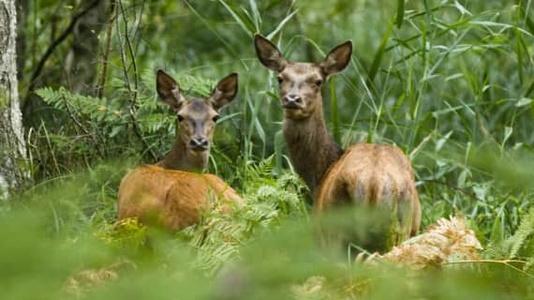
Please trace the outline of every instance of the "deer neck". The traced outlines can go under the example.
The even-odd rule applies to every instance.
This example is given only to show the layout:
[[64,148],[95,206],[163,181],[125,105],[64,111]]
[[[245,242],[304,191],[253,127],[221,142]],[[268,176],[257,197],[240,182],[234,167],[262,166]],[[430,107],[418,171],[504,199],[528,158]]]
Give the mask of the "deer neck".
[[305,119],[296,120],[287,118],[284,119],[283,128],[284,135],[288,148],[291,161],[297,172],[303,179],[314,195],[318,188],[323,176],[332,164],[339,159],[343,152],[328,132],[323,115],[322,107],[320,105],[313,115]]
[[198,172],[202,171],[207,168],[208,158],[209,154],[209,150],[201,152],[196,152],[189,150],[186,144],[178,137],[171,149],[157,165],[167,169],[181,170],[186,171],[193,171]]

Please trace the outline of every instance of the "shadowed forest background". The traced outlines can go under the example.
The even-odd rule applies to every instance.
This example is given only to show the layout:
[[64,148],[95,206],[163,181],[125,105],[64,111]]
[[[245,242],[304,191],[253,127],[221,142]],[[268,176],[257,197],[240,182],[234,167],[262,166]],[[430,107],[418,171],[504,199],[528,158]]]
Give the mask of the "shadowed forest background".
[[[27,156],[22,166],[23,180],[9,199],[0,203],[0,237],[5,245],[0,250],[0,285],[11,299],[42,297],[114,298],[272,299],[281,298],[312,299],[391,299],[405,294],[407,298],[534,299],[534,147],[534,3],[529,0],[458,1],[454,0],[390,1],[345,0],[271,1],[18,0],[17,4],[17,78]],[[463,215],[482,244],[480,264],[461,261],[442,267],[409,272],[399,267],[370,268],[353,263],[350,253],[325,254],[317,249],[311,224],[311,200],[303,183],[291,169],[282,132],[282,115],[276,77],[259,63],[254,51],[253,37],[257,32],[273,40],[289,60],[318,61],[334,46],[351,39],[354,47],[351,63],[344,72],[329,79],[323,88],[325,118],[334,139],[344,147],[357,142],[396,144],[412,159],[422,206],[422,228],[450,215]],[[239,72],[239,94],[220,115],[210,157],[209,172],[219,175],[248,201],[244,209],[231,215],[208,213],[201,223],[169,236],[133,222],[115,225],[117,192],[121,177],[138,164],[158,162],[174,142],[176,116],[156,97],[155,74],[159,68],[174,76],[187,95],[208,95],[218,79],[232,72]],[[102,279],[83,279],[65,284],[68,277],[79,270],[105,268],[116,266]],[[373,219],[361,215],[356,227],[364,227]]]

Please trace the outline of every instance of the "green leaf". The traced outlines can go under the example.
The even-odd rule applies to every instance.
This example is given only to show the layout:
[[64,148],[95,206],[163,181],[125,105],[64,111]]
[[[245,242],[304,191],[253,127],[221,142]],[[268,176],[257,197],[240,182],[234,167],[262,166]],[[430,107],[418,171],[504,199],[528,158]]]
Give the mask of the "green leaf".
[[515,106],[517,107],[521,107],[529,105],[533,102],[533,99],[529,98],[524,98],[526,97],[522,98],[518,101],[516,102]]
[[507,140],[509,139],[513,132],[513,127],[506,126],[505,129],[505,131],[503,141],[502,143],[503,145],[506,144]]

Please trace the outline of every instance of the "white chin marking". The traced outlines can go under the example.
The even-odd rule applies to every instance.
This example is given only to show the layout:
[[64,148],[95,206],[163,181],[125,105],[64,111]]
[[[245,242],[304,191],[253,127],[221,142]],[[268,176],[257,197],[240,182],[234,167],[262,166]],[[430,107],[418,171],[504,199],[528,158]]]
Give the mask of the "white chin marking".
[[207,152],[208,149],[202,150],[189,149],[190,154],[193,156],[200,156]]

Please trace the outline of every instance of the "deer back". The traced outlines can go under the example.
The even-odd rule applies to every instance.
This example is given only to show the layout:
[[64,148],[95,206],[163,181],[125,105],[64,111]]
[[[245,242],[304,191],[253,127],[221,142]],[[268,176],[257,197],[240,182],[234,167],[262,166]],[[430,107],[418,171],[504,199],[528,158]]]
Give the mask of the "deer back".
[[327,172],[322,181],[315,202],[315,210],[319,213],[335,205],[345,203],[367,205],[395,209],[401,226],[403,227],[407,234],[413,235],[418,231],[420,220],[420,206],[415,184],[413,172],[410,161],[399,148],[387,145],[371,144],[357,144],[348,148],[339,160],[335,162]]
[[130,218],[139,218],[142,222],[156,224],[172,230],[179,230],[198,222],[203,211],[207,209],[211,209],[218,206],[224,211],[228,212],[235,205],[240,205],[244,202],[239,195],[219,177],[211,174],[201,174],[183,171],[166,169],[152,165],[135,168],[122,180],[119,190],[119,200],[118,205],[119,219]]

